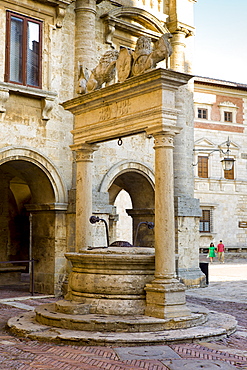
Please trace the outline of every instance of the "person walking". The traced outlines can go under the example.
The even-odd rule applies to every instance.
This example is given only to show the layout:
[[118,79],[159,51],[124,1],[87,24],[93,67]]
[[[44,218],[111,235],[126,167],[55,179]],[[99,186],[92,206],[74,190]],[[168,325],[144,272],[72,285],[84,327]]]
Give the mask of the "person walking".
[[211,242],[209,248],[209,256],[211,264],[213,262],[213,258],[216,257],[215,250],[216,249],[213,242]]
[[220,240],[219,244],[217,246],[218,260],[223,263],[224,263],[224,254],[225,248],[223,242],[222,244],[222,240]]

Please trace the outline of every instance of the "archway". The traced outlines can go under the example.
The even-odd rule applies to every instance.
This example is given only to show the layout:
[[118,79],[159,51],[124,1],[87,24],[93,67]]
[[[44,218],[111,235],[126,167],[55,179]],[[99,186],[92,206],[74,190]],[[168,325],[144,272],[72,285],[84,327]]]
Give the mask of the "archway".
[[135,168],[128,168],[119,173],[114,179],[108,190],[109,194],[109,201],[113,206],[118,195],[123,190],[129,194],[132,204],[132,209],[126,209],[127,214],[132,217],[132,238],[129,242],[133,243],[136,241],[138,246],[147,246],[149,247],[154,246],[154,233],[152,229],[148,229],[145,225],[141,225],[137,234],[137,230],[139,222],[154,222],[154,190],[152,182],[150,178],[146,177],[145,173]]
[[[22,148],[9,148],[0,152],[0,186],[2,196],[0,200],[0,208],[2,211],[0,215],[1,232],[0,239],[0,257],[1,261],[19,261],[33,258],[37,261],[35,264],[35,272],[34,276],[36,292],[53,294],[60,289],[57,274],[62,281],[61,276],[65,271],[65,262],[58,267],[58,258],[66,252],[64,240],[66,235],[65,220],[65,216],[66,204],[56,202],[64,199],[65,190],[61,181],[57,181],[59,177],[53,175],[57,172],[54,166],[43,156],[38,153]],[[56,184],[55,188],[52,183]],[[51,171],[47,168],[51,167]]]
[[123,189],[118,193],[118,194],[115,199],[114,206],[116,209],[116,213],[118,217],[116,224],[116,240],[120,240],[132,242],[132,237],[133,233],[132,226],[132,218],[127,214],[126,210],[128,209],[132,209],[132,202],[130,197],[128,193]]

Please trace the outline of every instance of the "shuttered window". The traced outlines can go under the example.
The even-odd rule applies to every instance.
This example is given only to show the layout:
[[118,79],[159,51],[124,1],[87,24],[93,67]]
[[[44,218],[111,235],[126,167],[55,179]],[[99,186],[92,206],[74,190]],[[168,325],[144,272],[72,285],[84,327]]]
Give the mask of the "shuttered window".
[[206,156],[198,156],[198,177],[204,178],[208,178],[208,157]]
[[37,87],[41,88],[41,37],[42,23],[37,20],[17,14],[11,12],[7,12],[6,49],[5,81],[19,84],[27,86]]

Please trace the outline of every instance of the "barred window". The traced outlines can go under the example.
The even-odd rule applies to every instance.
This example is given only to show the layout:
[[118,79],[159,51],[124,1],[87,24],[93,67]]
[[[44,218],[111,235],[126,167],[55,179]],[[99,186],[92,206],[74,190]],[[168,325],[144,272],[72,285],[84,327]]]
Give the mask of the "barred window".
[[5,81],[23,85],[41,88],[41,34],[42,24],[40,21],[11,12],[7,12],[6,49]]

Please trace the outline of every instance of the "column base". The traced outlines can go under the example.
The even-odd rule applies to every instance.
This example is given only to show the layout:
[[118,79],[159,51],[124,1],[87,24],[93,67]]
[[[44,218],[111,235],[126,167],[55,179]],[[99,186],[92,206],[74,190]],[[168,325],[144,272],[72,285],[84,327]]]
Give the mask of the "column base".
[[145,288],[146,292],[146,304],[145,315],[148,316],[165,319],[171,318],[184,317],[191,316],[191,311],[186,305],[185,286],[177,281],[176,279],[171,279],[174,281],[164,282],[154,280],[151,284],[147,284]]

